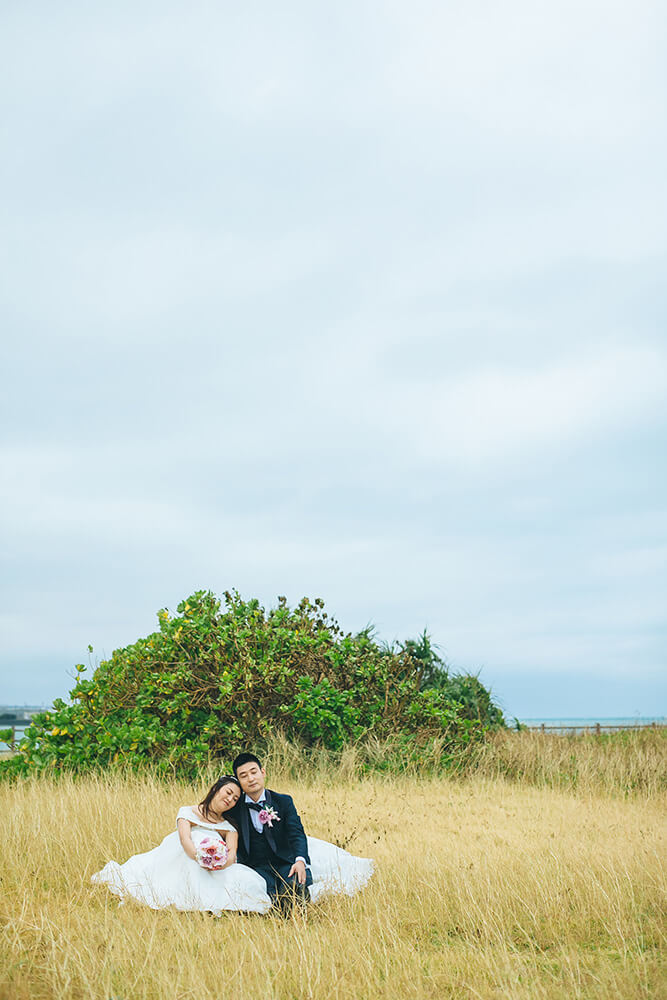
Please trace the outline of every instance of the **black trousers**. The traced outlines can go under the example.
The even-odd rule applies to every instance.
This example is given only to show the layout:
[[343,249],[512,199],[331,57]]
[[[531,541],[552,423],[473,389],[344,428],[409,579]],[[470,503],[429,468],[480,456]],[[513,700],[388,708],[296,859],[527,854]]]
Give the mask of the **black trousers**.
[[[304,890],[300,886],[296,875],[289,876],[291,865],[277,859],[272,862],[262,863],[253,867],[265,880],[268,894],[274,902],[281,896],[286,895],[302,894]],[[306,886],[311,885],[313,880],[310,870],[306,868]],[[305,898],[309,898],[306,893]]]

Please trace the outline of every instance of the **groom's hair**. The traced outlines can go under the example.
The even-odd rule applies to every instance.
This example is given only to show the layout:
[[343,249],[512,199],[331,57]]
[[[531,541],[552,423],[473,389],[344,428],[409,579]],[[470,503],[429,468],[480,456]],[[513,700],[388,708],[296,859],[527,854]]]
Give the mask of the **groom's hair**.
[[253,762],[257,764],[261,769],[262,765],[261,762],[257,756],[249,752],[242,752],[237,756],[233,762],[232,768],[235,776],[237,775],[238,769],[245,764]]

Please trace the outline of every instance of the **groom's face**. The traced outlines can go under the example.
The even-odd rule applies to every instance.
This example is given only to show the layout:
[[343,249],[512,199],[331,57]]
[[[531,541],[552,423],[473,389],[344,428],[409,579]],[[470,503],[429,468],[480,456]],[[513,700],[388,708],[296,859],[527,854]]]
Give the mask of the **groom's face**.
[[261,767],[255,762],[248,762],[237,769],[237,777],[244,792],[253,798],[257,798],[264,788],[265,778],[265,769]]

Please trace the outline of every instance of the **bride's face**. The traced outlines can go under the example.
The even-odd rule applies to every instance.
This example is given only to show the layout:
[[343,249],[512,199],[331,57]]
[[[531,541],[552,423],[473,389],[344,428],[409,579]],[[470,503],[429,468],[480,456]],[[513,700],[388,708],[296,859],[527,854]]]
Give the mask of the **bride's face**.
[[214,812],[219,814],[232,808],[238,802],[240,795],[240,788],[235,784],[231,783],[227,783],[218,790],[211,801],[211,806]]

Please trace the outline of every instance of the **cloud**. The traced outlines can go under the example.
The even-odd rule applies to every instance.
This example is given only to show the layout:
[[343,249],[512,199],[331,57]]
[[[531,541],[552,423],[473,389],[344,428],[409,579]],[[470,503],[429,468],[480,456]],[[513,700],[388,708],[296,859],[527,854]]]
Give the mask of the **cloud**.
[[554,445],[575,445],[634,423],[663,408],[667,365],[667,356],[656,351],[628,349],[559,364],[544,365],[539,371],[484,370],[484,366],[457,380],[447,380],[431,392],[431,398],[420,413],[418,446],[424,455],[450,457],[468,464],[484,461],[504,461],[519,454]]
[[0,311],[7,337],[3,391],[1,516],[9,527],[2,587],[8,685],[59,693],[64,669],[83,657],[88,641],[108,651],[153,628],[155,610],[201,587],[236,587],[271,604],[277,593],[321,595],[346,629],[377,621],[383,636],[403,638],[428,626],[458,666],[483,667],[488,679],[545,675],[642,678],[646,706],[660,660],[664,518],[664,261],[665,149],[662,65],[664,14],[652,0],[637,5],[516,3],[510,9],[481,0],[456,8],[430,2],[258,8],[195,4],[27,5],[2,11],[1,56],[7,80],[0,182],[7,197]]

